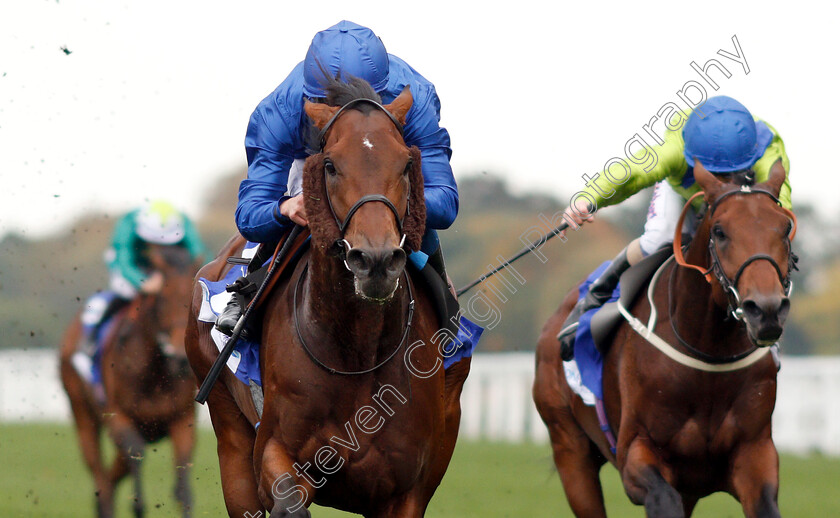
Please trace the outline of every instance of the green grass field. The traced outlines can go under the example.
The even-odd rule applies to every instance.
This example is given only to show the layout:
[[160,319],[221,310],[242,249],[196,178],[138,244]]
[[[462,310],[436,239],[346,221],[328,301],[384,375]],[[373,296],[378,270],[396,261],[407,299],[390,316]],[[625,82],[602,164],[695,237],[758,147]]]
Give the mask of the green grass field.
[[[462,441],[458,446],[448,472],[427,513],[428,517],[564,517],[571,516],[551,461],[548,445],[513,445]],[[93,517],[93,484],[83,464],[77,446],[75,432],[69,425],[0,425],[0,517]],[[786,455],[782,459],[781,506],[784,516],[807,517],[840,516],[840,498],[837,490],[840,483],[840,460],[814,456],[806,459]],[[173,473],[170,446],[167,441],[149,447],[143,469],[148,517],[179,516],[172,495]],[[201,430],[194,465],[195,516],[225,516],[215,453],[215,439],[211,431]],[[617,517],[639,517],[644,515],[641,509],[630,504],[623,492],[616,471],[608,466],[601,472],[609,513]],[[739,505],[729,496],[718,494],[700,502],[694,516],[719,518],[742,516]],[[119,518],[130,517],[130,485],[124,482],[117,495]],[[312,507],[315,518],[351,516],[337,511]]]

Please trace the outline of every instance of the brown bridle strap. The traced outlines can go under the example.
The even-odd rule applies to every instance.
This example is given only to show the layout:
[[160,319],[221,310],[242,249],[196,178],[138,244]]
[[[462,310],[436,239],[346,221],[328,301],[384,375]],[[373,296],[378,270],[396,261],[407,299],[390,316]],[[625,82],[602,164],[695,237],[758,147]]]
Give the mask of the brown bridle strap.
[[673,241],[673,250],[675,259],[678,265],[685,267],[694,269],[698,271],[703,275],[707,282],[711,284],[712,280],[712,268],[706,269],[696,265],[690,264],[685,260],[682,249],[682,230],[685,218],[690,207],[694,199],[704,195],[704,191],[699,191],[689,198],[682,211],[678,220]]

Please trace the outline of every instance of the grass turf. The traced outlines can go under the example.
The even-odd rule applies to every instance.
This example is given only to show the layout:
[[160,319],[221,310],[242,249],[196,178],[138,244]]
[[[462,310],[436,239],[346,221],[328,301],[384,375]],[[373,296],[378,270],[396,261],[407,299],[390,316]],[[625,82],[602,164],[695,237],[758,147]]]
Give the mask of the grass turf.
[[[460,441],[448,472],[430,505],[427,516],[435,518],[490,517],[566,517],[571,515],[552,463],[548,445],[519,445]],[[93,484],[81,459],[74,430],[70,425],[0,424],[0,517],[93,517],[94,492]],[[840,516],[840,500],[836,492],[840,478],[840,460],[814,456],[807,458],[782,456],[780,504],[783,515],[802,517]],[[143,467],[143,476],[148,517],[180,516],[172,494],[174,479],[170,444],[164,441],[148,447]],[[194,516],[225,516],[215,452],[215,439],[211,431],[201,429],[193,468]],[[643,509],[629,504],[614,468],[607,466],[601,471],[608,511],[611,516],[644,517]],[[739,505],[728,495],[718,494],[701,501],[693,516],[714,518],[743,516]],[[117,494],[118,518],[131,517],[131,491],[129,483],[123,482]],[[352,515],[312,506],[314,518],[332,518]]]

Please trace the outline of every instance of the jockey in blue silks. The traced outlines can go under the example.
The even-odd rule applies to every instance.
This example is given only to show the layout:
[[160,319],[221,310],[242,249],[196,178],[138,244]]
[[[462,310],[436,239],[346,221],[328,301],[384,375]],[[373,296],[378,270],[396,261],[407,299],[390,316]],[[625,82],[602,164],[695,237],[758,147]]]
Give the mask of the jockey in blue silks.
[[[388,53],[380,39],[370,29],[348,21],[341,22],[315,35],[304,60],[295,67],[284,81],[257,106],[250,119],[245,140],[248,169],[247,178],[241,182],[235,223],[243,237],[256,243],[275,243],[296,224],[307,225],[302,196],[301,180],[304,160],[310,155],[318,152],[312,144],[312,136],[318,133],[302,109],[306,100],[317,102],[325,97],[322,69],[336,77],[350,75],[366,80],[382,98],[383,104],[391,103],[408,84],[414,100],[404,125],[404,139],[408,146],[416,146],[421,150],[427,220],[421,250],[428,258],[428,262],[445,278],[444,265],[436,230],[449,228],[456,218],[459,201],[457,187],[449,161],[451,154],[449,133],[440,126],[440,102],[433,84],[398,57]],[[242,311],[243,298],[234,296],[216,322],[220,331],[230,335]]]

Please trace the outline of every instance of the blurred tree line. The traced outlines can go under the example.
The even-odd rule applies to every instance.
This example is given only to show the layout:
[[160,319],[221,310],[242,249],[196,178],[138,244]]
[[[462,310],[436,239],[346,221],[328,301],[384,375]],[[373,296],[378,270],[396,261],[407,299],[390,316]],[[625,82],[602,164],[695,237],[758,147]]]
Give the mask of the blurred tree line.
[[[70,229],[44,239],[31,240],[11,233],[0,242],[0,348],[57,347],[64,329],[91,293],[107,287],[107,273],[101,255],[109,244],[113,225],[117,217],[91,213],[77,220]],[[540,249],[544,263],[533,253],[514,263],[517,276],[504,273],[508,286],[499,278],[477,287],[467,297],[483,289],[498,313],[498,323],[484,334],[479,349],[484,352],[533,350],[540,329],[570,289],[602,262],[611,258],[643,229],[650,193],[642,193],[621,205],[604,210],[592,224],[579,231],[568,231],[566,243],[555,237]],[[551,222],[568,200],[540,194],[514,193],[499,176],[483,173],[460,179],[460,215],[451,229],[440,233],[449,273],[458,288],[499,265],[499,257],[509,257],[560,221]],[[795,289],[791,315],[785,331],[783,349],[787,354],[837,354],[840,336],[840,258],[840,240],[831,223],[820,218],[813,207],[799,203],[796,208],[801,228],[793,248],[800,256],[801,271],[794,274]],[[211,253],[216,253],[235,231],[233,220],[238,182],[245,172],[238,172],[219,182],[204,196],[206,209],[196,223]]]

